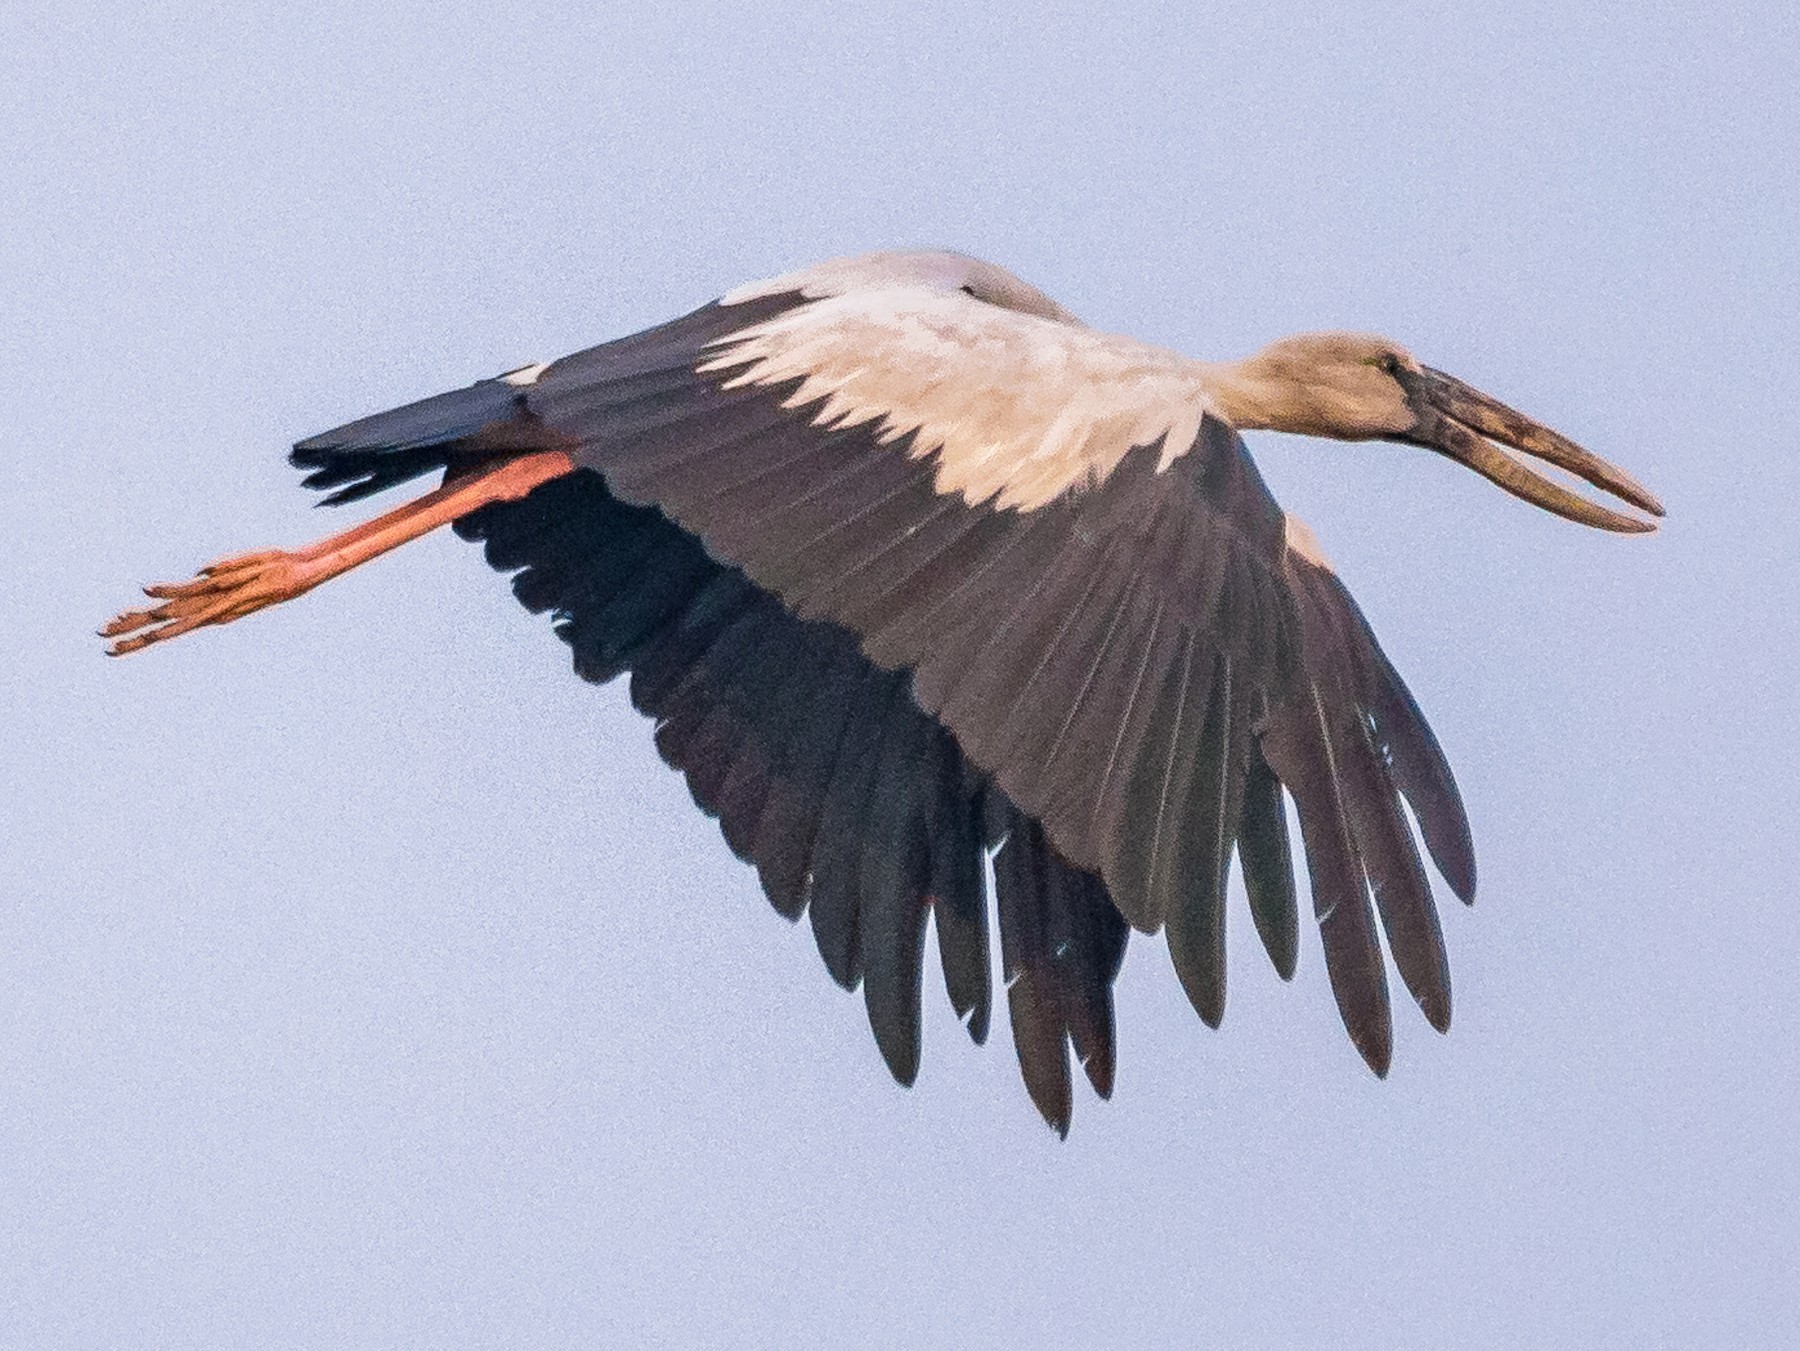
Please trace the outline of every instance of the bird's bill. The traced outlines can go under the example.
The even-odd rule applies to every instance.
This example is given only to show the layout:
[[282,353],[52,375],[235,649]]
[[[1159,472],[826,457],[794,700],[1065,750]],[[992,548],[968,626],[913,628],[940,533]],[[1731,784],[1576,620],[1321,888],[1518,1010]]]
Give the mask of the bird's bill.
[[1534,470],[1499,447],[1506,446],[1545,461],[1621,499],[1653,517],[1664,516],[1663,504],[1629,474],[1495,399],[1442,372],[1423,367],[1406,383],[1419,421],[1404,439],[1437,451],[1469,467],[1512,494],[1568,520],[1621,533],[1644,533],[1656,530],[1656,521],[1616,511],[1584,498]]

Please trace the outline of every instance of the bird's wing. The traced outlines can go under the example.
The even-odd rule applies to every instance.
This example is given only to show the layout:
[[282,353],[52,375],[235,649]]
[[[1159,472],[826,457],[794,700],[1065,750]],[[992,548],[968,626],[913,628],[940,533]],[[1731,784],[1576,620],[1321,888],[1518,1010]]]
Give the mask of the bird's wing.
[[[1142,931],[1164,929],[1189,998],[1213,1024],[1223,1012],[1223,889],[1235,844],[1260,934],[1284,976],[1293,970],[1296,917],[1281,783],[1298,806],[1331,980],[1353,1040],[1374,1068],[1385,1069],[1391,1039],[1374,901],[1403,977],[1436,1025],[1448,1020],[1448,985],[1435,913],[1400,800],[1410,803],[1440,869],[1464,896],[1474,882],[1462,805],[1432,736],[1335,576],[1287,546],[1287,526],[1234,430],[1210,413],[1185,364],[1168,353],[940,288],[881,286],[823,295],[765,288],[652,330],[456,396],[435,451],[443,465],[537,443],[567,449],[590,470],[471,521],[530,604],[557,610],[586,675],[633,669],[633,696],[660,719],[659,740],[785,909],[808,905],[826,962],[846,985],[863,976],[878,1040],[902,1078],[916,1061],[916,983],[925,898],[979,896],[979,846],[1008,841],[995,865],[1004,961],[1021,1063],[1039,1108],[1066,1125],[1065,1037],[1111,1083],[1110,985],[1125,936],[1101,896]],[[297,448],[317,485],[356,488],[383,465],[379,418]],[[944,963],[958,1011],[985,1009],[985,947],[952,935]],[[426,454],[423,405],[406,411],[405,456]],[[612,504],[596,516],[549,508],[571,491]],[[636,511],[658,530],[625,531],[612,513]]]
[[1298,803],[1332,975],[1352,1034],[1373,1064],[1387,1061],[1385,992],[1370,900],[1378,901],[1401,973],[1435,1024],[1448,1021],[1448,981],[1432,901],[1399,800],[1408,794],[1444,871],[1462,892],[1473,887],[1462,808],[1435,742],[1334,575],[1287,547],[1287,526],[1234,430],[1211,413],[1186,361],[1142,344],[989,304],[957,291],[891,286],[820,297],[758,294],[739,328],[603,348],[551,365],[525,393],[525,403],[625,500],[653,505],[797,614],[845,626],[880,668],[911,673],[914,696],[1073,866],[1099,877],[1123,915],[1144,932],[1164,927],[1189,996],[1209,1023],[1223,1011],[1223,880],[1247,801],[1272,855],[1282,848],[1261,765],[1289,786]]

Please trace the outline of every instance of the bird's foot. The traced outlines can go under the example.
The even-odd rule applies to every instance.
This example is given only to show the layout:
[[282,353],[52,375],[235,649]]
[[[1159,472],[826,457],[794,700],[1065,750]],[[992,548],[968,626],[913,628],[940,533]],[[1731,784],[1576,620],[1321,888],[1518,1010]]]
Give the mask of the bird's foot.
[[164,602],[151,609],[122,612],[99,630],[99,636],[113,640],[107,648],[108,655],[121,656],[202,627],[227,623],[253,612],[298,596],[322,580],[321,571],[307,557],[283,551],[263,551],[226,558],[201,569],[197,576],[186,582],[146,586],[143,594]]
[[186,583],[146,586],[145,594],[164,603],[151,609],[125,612],[99,630],[102,637],[114,640],[106,650],[113,656],[124,655],[202,627],[225,623],[299,595],[323,582],[490,503],[520,499],[541,484],[575,469],[570,453],[558,450],[525,454],[452,479],[443,486],[374,519],[295,551],[261,551],[214,562]]

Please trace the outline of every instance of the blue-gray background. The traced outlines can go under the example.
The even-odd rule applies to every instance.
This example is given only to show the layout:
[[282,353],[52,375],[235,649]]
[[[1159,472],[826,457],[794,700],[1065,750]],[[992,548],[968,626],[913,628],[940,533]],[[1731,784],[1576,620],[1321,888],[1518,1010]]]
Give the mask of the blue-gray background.
[[[1794,1123],[1800,1007],[1796,665],[1800,43],[1791,6],[1549,4],[1000,6],[56,3],[0,15],[0,526],[6,669],[0,702],[0,1339],[17,1346],[1009,1345],[1777,1345],[1793,1335],[1800,1243]],[[950,245],[1009,264],[1093,322],[1207,356],[1232,356],[1296,328],[1378,329],[1631,467],[1671,506],[1661,536],[1621,540],[1541,517],[1441,459],[1401,447],[1253,439],[1277,495],[1313,521],[1452,754],[1478,834],[1481,902],[1447,911],[1458,1021],[1444,1040],[1403,1004],[1392,1078],[1369,1077],[1339,1029],[1310,931],[1292,987],[1271,976],[1234,901],[1231,1007],[1219,1034],[1194,1019],[1157,943],[1135,943],[1120,983],[1120,1089],[1058,1144],[1023,1097],[1002,1019],[987,1049],[968,1046],[928,971],[926,1068],[910,1093],[889,1082],[862,1019],[660,764],[621,691],[575,681],[560,643],[453,537],[427,539],[287,608],[117,664],[90,633],[144,581],[178,578],[217,553],[303,540],[352,517],[311,513],[280,453],[297,435],[667,318],[743,279],[892,243]]]

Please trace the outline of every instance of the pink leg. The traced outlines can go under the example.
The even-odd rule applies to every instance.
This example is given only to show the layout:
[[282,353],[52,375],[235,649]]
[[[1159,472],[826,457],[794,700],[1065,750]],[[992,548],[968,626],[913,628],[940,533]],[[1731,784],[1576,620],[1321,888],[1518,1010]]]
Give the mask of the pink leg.
[[145,586],[144,594],[165,602],[152,609],[121,613],[100,630],[100,636],[113,639],[106,652],[119,656],[206,626],[226,623],[255,611],[294,598],[325,581],[491,502],[519,499],[544,482],[571,472],[575,466],[567,452],[553,451],[526,455],[445,483],[442,487],[375,519],[296,551],[264,551],[236,556],[213,563],[187,583]]

